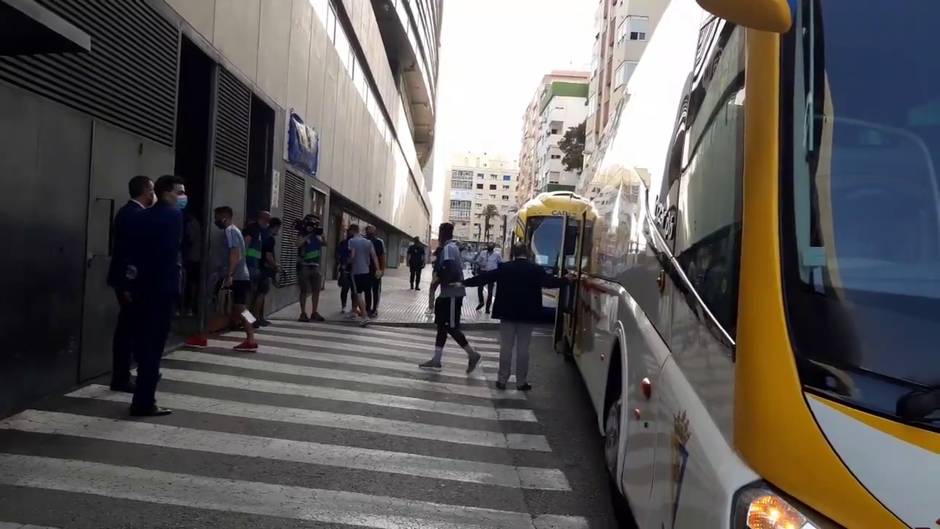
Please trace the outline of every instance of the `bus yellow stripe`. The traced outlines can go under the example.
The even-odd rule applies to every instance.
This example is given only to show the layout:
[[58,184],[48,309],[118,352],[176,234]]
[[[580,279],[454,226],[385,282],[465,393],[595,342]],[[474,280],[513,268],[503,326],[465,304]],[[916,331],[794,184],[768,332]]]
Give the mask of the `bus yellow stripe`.
[[906,527],[859,483],[834,452],[815,422],[803,395],[789,338],[783,300],[779,229],[779,151],[780,35],[747,30],[746,131],[742,246],[735,393],[735,445],[744,460],[767,481],[846,527],[874,527],[885,529]]

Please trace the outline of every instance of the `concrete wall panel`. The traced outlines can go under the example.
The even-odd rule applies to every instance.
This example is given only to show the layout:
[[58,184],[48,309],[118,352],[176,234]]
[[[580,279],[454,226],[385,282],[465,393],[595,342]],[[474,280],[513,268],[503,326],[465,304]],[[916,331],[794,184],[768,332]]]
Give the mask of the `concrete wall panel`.
[[[311,61],[311,25],[317,23],[313,21],[314,15],[312,8],[307,0],[293,0],[292,8],[287,79],[287,87],[286,108],[292,108],[311,123],[315,123],[307,110],[308,84],[312,81],[308,79]],[[314,79],[322,81],[319,76]]]
[[261,0],[216,0],[214,37],[213,44],[251,81],[257,81],[257,71],[259,48],[260,10]]
[[167,0],[167,3],[178,13],[192,26],[208,40],[211,42],[213,38],[215,19],[215,6],[216,0]]
[[286,106],[290,39],[290,35],[293,27],[292,20],[293,13],[292,0],[264,0],[261,4],[258,61],[258,83],[279,105]]

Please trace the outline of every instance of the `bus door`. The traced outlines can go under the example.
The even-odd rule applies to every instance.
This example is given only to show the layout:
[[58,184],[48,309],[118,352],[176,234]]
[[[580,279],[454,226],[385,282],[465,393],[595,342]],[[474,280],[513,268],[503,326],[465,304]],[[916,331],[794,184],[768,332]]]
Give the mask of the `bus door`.
[[[570,358],[574,351],[574,346],[576,342],[578,306],[579,300],[579,282],[564,286],[559,290],[558,307],[556,313],[554,339],[556,352],[561,353]],[[557,270],[557,277],[564,277],[569,273],[574,273],[580,281],[583,266],[587,224],[585,212],[579,217],[565,215],[564,222],[565,229],[563,233],[562,243]]]

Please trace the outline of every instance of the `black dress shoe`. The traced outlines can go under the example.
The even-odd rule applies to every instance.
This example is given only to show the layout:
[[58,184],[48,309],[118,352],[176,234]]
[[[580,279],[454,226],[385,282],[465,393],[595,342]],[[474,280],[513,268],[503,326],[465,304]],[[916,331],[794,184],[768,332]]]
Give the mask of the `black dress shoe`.
[[171,410],[154,405],[148,409],[136,409],[132,407],[130,411],[130,415],[134,417],[152,417],[165,416],[171,414],[173,410]]
[[496,381],[495,386],[498,390],[505,390],[507,386],[506,387],[506,383]]
[[128,382],[121,384],[116,384],[112,383],[109,388],[113,391],[129,393],[133,394],[136,389],[136,385],[132,382]]
[[520,391],[529,391],[533,388],[530,384],[526,383],[525,384],[519,385],[517,386],[517,390]]

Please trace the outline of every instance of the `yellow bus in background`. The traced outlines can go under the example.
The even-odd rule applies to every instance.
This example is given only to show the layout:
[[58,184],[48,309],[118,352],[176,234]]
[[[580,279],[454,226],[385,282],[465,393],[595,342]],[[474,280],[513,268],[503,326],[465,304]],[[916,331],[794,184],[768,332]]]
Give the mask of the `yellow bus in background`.
[[590,184],[595,221],[581,224],[574,263],[580,276],[573,325],[557,329],[556,341],[568,341],[596,411],[610,477],[637,527],[700,529],[940,528],[940,176],[940,62],[934,57],[940,3],[934,0],[701,0],[672,0],[626,90],[631,94]]
[[[566,191],[543,192],[527,202],[516,211],[512,240],[508,241],[505,255],[510,255],[511,244],[516,241],[524,242],[529,248],[532,259],[548,273],[558,277],[579,269],[582,248],[581,239],[584,228],[592,225],[597,215],[591,201],[574,193]],[[546,311],[546,320],[554,319],[556,334],[562,341],[555,341],[556,351],[570,355],[573,344],[565,338],[572,334],[561,331],[574,325],[573,310],[577,303],[577,289],[564,288],[557,290],[544,290],[543,295],[543,305]]]

